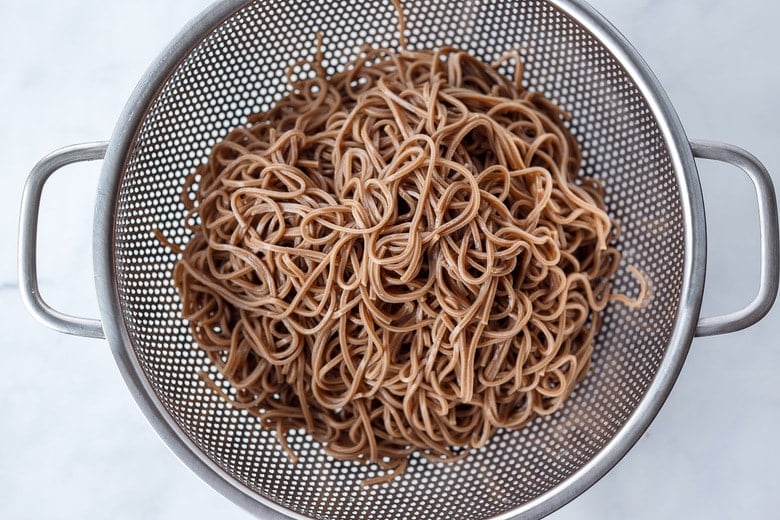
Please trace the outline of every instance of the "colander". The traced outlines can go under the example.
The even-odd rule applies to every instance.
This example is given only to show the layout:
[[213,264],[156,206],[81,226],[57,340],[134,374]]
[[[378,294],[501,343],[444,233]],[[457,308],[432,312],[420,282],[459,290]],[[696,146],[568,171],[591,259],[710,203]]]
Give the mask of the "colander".
[[[379,467],[332,460],[304,431],[291,431],[287,439],[301,462],[292,464],[271,432],[262,429],[257,419],[228,406],[196,376],[203,368],[228,392],[229,388],[192,340],[170,277],[175,258],[151,233],[158,228],[175,243],[187,243],[179,195],[184,179],[228,130],[246,121],[248,114],[269,109],[289,88],[283,72],[292,61],[312,55],[318,30],[325,34],[324,57],[331,74],[348,62],[362,43],[398,48],[397,15],[390,1],[307,0],[227,1],[218,2],[188,25],[154,64],[134,92],[109,142],[70,146],[43,159],[32,171],[24,192],[20,230],[20,280],[26,303],[41,322],[62,332],[107,339],[128,388],[160,436],[193,471],[228,498],[263,518],[370,519],[480,519],[539,518],[557,509],[587,489],[621,459],[649,425],[672,388],[694,337],[735,331],[759,321],[772,306],[778,287],[778,239],[777,206],[770,176],[751,154],[730,145],[688,140],[670,102],[653,74],[628,42],[591,7],[577,0],[404,0],[408,46],[415,48],[455,45],[489,62],[510,49],[519,49],[526,62],[526,87],[541,91],[572,114],[570,127],[582,145],[584,173],[604,180],[609,211],[622,227],[620,247],[628,263],[642,268],[650,282],[652,296],[647,307],[636,311],[616,304],[607,309],[589,374],[559,413],[537,419],[521,431],[501,431],[484,447],[453,464],[435,463],[413,456],[407,473],[388,484],[362,488],[359,482],[380,472]],[[41,188],[52,173],[68,163],[104,159],[96,202],[93,251],[101,321],[73,317],[51,309],[39,295],[36,273],[36,230]],[[756,187],[761,229],[760,289],[748,307],[726,316],[699,318],[706,264],[705,211],[694,157],[724,161],[747,173]],[[614,281],[617,291],[634,291],[631,274],[621,270]]]

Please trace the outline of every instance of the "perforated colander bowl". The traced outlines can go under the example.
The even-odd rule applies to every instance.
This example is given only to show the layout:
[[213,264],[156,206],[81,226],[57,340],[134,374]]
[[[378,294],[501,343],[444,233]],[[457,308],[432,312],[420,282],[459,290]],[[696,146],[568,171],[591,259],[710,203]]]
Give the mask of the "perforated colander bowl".
[[[757,322],[770,308],[777,292],[778,241],[776,203],[768,174],[753,156],[733,146],[711,143],[689,143],[671,105],[651,72],[622,36],[590,7],[575,0],[456,1],[406,0],[407,40],[412,49],[454,45],[490,62],[509,49],[519,49],[525,59],[527,88],[539,90],[572,113],[571,128],[582,145],[584,173],[604,180],[609,211],[622,225],[621,249],[628,263],[641,267],[651,282],[652,298],[643,310],[609,306],[597,341],[591,371],[559,413],[537,419],[521,431],[500,431],[487,445],[454,464],[436,464],[413,456],[408,472],[388,484],[361,489],[360,480],[376,475],[379,468],[332,460],[304,431],[292,431],[288,439],[301,462],[292,464],[271,433],[262,429],[257,419],[232,408],[203,386],[196,373],[203,368],[228,389],[191,337],[170,278],[175,258],[151,233],[155,228],[182,245],[187,239],[179,195],[185,176],[204,160],[215,143],[250,114],[270,108],[289,88],[283,73],[291,62],[312,54],[317,30],[325,34],[325,58],[331,74],[353,58],[362,43],[398,48],[397,15],[390,0],[239,1],[227,0],[214,5],[186,28],[139,83],[109,144],[87,144],[61,150],[42,160],[30,176],[23,199],[20,241],[20,278],[25,299],[38,319],[60,331],[108,339],[121,372],[144,413],[173,451],[209,484],[258,516],[330,519],[437,519],[536,518],[553,511],[587,489],[624,455],[651,422],[672,387],[694,335],[730,332]],[[102,322],[72,317],[50,309],[38,294],[35,267],[36,224],[41,188],[50,174],[67,163],[105,156],[95,215],[94,260]],[[727,316],[699,320],[705,268],[705,220],[694,156],[729,161],[748,173],[757,187],[762,233],[761,287],[755,300],[743,310]],[[620,271],[615,281],[617,291],[632,291],[631,275]]]

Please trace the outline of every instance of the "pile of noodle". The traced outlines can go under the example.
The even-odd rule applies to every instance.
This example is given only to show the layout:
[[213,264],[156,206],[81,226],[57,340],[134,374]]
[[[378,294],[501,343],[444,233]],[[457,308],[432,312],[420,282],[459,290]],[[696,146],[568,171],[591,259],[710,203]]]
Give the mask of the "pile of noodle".
[[611,299],[637,305],[625,295],[611,294],[610,280],[620,261],[600,182],[581,176],[579,147],[563,123],[567,115],[544,97],[521,87],[522,63],[515,52],[500,61],[515,68],[512,80],[462,51],[451,48],[403,52],[366,48],[340,72],[329,77],[317,58],[295,66],[312,68],[312,78],[293,81],[291,91],[268,111],[251,116],[247,126],[234,129],[188,179],[183,194],[192,235],[175,267],[174,278],[194,339],[236,391],[230,397],[209,380],[211,386],[234,405],[256,415],[265,427],[277,430],[283,446],[288,429],[303,428],[335,458],[377,463],[388,472],[366,484],[388,481],[404,471],[412,451],[437,460],[452,459],[469,448],[482,447],[499,428],[519,429],[537,416],[556,412],[587,372],[602,311]]

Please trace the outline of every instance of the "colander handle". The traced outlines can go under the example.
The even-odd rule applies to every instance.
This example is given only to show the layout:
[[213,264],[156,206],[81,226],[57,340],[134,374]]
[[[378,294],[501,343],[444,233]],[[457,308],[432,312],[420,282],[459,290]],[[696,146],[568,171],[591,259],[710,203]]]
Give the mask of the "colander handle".
[[765,316],[771,308],[777,296],[780,276],[780,239],[778,229],[778,212],[776,196],[771,177],[762,163],[753,155],[741,148],[728,144],[716,142],[692,140],[691,145],[694,157],[719,161],[736,166],[749,176],[754,185],[758,201],[760,232],[760,254],[761,258],[759,290],[753,300],[741,310],[725,315],[700,318],[696,331],[696,336],[708,336],[728,333],[740,330],[755,324]]
[[42,159],[33,169],[29,175],[25,185],[22,199],[19,232],[19,253],[18,261],[19,279],[22,297],[28,309],[36,319],[45,325],[60,332],[87,337],[100,338],[105,337],[100,321],[72,316],[58,311],[49,306],[40,295],[37,274],[37,242],[38,220],[42,190],[46,182],[52,174],[63,167],[72,163],[103,159],[107,149],[107,143],[86,143],[72,146],[55,151]]

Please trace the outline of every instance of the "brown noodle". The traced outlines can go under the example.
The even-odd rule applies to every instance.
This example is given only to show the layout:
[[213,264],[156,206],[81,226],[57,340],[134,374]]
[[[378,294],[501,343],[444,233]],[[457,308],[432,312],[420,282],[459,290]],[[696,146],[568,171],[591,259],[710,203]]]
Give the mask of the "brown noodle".
[[[620,261],[613,224],[605,211],[604,190],[597,180],[581,176],[579,146],[563,123],[568,114],[542,96],[521,87],[522,62],[514,51],[490,67],[456,48],[400,52],[366,47],[343,71],[328,77],[318,57],[298,63],[291,70],[310,70],[310,78],[292,81],[292,91],[267,112],[251,115],[248,126],[234,129],[186,181],[183,195],[192,236],[175,268],[173,277],[195,340],[236,391],[230,397],[206,377],[210,386],[235,406],[259,417],[264,427],[276,430],[286,450],[285,431],[303,427],[336,459],[373,461],[389,472],[364,484],[386,482],[404,471],[412,451],[436,460],[452,460],[465,449],[483,446],[498,428],[518,429],[537,416],[555,413],[587,372],[602,311],[611,298],[635,306],[644,298],[644,278],[639,301],[611,293],[610,280]],[[500,64],[516,69],[511,80],[497,71]]]

